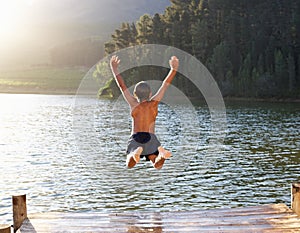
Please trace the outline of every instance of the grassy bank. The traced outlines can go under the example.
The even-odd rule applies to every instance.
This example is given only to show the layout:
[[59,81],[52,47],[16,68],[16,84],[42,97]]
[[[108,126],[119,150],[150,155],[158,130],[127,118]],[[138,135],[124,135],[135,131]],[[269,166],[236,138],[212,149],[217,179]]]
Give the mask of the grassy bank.
[[16,69],[4,70],[0,71],[0,92],[5,93],[30,93],[65,94],[74,94],[77,90],[80,83],[83,78],[88,70],[87,68],[71,67],[66,68],[52,67],[40,67],[36,68],[30,68]]

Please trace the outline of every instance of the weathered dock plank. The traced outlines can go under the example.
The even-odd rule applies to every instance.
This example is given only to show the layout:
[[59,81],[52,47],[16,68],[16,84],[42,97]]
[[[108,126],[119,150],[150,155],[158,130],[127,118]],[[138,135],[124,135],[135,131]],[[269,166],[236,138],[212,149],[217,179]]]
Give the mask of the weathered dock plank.
[[29,218],[24,221],[21,227],[18,231],[20,233],[37,233],[49,232],[53,233],[64,232],[132,232],[152,232],[156,233],[167,232],[277,232],[300,232],[300,218],[284,204],[273,204],[253,207],[239,208],[234,208],[207,210],[193,211],[163,212],[162,213],[156,212],[152,213],[144,212],[116,213],[94,213],[90,212],[84,213],[46,213],[29,215]]
[[11,231],[11,227],[8,225],[6,225],[0,224],[0,233],[10,233]]

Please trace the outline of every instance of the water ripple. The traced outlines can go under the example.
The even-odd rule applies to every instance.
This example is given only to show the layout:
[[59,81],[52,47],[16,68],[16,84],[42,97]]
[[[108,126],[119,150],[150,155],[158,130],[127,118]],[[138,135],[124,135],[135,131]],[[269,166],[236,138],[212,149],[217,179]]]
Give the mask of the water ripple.
[[125,169],[125,152],[131,121],[127,106],[124,102],[117,103],[112,101],[84,97],[77,105],[76,111],[82,118],[76,118],[78,124],[74,127],[74,96],[24,95],[4,95],[0,96],[0,103],[11,103],[2,107],[0,118],[0,149],[1,157],[0,192],[1,196],[0,217],[3,224],[12,222],[11,207],[11,195],[27,193],[29,213],[55,211],[105,211],[114,212],[138,210],[147,211],[191,210],[224,207],[234,207],[283,202],[289,204],[289,184],[299,178],[300,149],[300,104],[288,105],[258,103],[245,106],[233,103],[227,105],[228,129],[226,133],[225,144],[217,148],[210,145],[210,115],[205,105],[197,106],[195,115],[193,109],[179,105],[174,109],[166,105],[161,105],[157,123],[157,133],[163,145],[173,152],[173,157],[166,162],[164,169],[157,171],[149,163],[142,162],[133,169]]

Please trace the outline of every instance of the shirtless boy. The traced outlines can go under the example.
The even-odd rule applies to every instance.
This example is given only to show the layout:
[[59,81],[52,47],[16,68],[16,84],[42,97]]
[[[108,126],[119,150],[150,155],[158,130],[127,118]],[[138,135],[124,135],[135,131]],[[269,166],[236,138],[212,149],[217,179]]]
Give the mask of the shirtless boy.
[[143,81],[136,84],[135,86],[133,96],[129,91],[121,75],[119,74],[118,67],[120,60],[117,56],[113,56],[110,60],[110,64],[112,72],[125,100],[129,104],[132,118],[132,129],[131,136],[128,142],[127,153],[127,159],[126,163],[128,168],[132,168],[139,162],[141,158],[145,157],[147,161],[151,161],[153,165],[156,169],[161,169],[166,159],[171,157],[171,153],[163,148],[155,135],[155,122],[158,111],[158,105],[165,93],[165,92],[175,76],[178,68],[179,62],[176,56],[172,56],[170,60],[169,59],[170,70],[156,94],[152,96],[152,93],[149,85]]

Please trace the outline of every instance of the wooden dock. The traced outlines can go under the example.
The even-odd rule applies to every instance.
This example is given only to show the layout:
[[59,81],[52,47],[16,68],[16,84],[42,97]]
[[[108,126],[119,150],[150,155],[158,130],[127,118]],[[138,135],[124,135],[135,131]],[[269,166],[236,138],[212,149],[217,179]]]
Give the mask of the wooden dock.
[[[209,210],[166,212],[155,212],[151,213],[147,212],[109,213],[98,212],[72,213],[53,213],[32,214],[27,217],[26,204],[26,195],[13,197],[14,226],[15,232],[22,233],[41,233],[48,232],[52,233],[71,232],[78,232],[82,233],[87,232],[108,232],[112,233],[121,232],[133,233],[150,232],[158,233],[167,232],[267,232],[274,232],[278,233],[293,232],[300,232],[300,183],[292,184],[291,191],[291,199],[292,209],[288,208],[285,204],[274,204],[248,207],[234,208],[224,208]],[[0,226],[0,233],[8,233],[8,229],[1,230]]]
[[241,233],[248,232],[300,232],[300,218],[284,204],[269,205],[243,208],[206,210],[199,211],[150,213],[128,213],[114,214],[92,213],[66,213],[52,213],[32,215],[24,222],[18,232],[20,233],[51,232],[55,233],[62,232],[107,232],[111,233],[120,232],[128,232],[132,233],[151,232],[157,233],[168,232],[237,232]]

